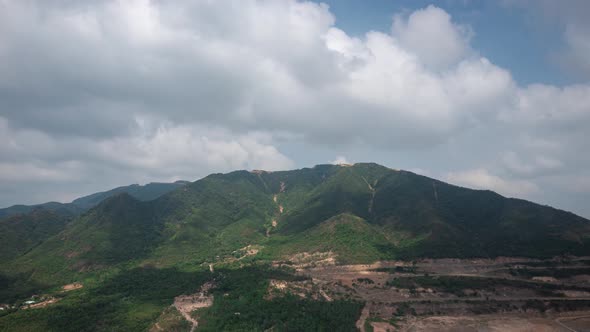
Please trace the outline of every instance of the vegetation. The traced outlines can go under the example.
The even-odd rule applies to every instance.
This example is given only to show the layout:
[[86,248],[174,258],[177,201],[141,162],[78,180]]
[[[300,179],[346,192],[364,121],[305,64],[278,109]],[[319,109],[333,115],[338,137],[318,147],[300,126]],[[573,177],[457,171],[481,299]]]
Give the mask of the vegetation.
[[20,214],[8,217],[4,219],[0,219],[0,262],[6,262],[24,254],[51,237],[59,233],[64,229],[70,218],[49,210],[41,209],[37,209],[27,214]]
[[373,270],[379,272],[398,273],[407,273],[416,274],[417,270],[418,269],[414,266],[397,266],[393,267],[389,267],[377,268]]
[[[281,330],[347,330],[352,328],[363,304],[352,302],[325,302],[289,296],[265,300],[269,278],[282,279],[294,278],[288,272],[269,269],[265,264],[272,260],[288,260],[300,253],[328,253],[340,263],[368,263],[384,259],[414,259],[418,257],[478,257],[515,256],[546,257],[590,254],[590,222],[566,212],[520,200],[508,199],[489,191],[478,191],[454,186],[409,172],[392,170],[375,164],[357,164],[353,166],[324,165],[286,172],[256,172],[238,171],[226,174],[214,174],[190,184],[156,185],[123,187],[77,200],[79,209],[89,209],[68,214],[47,210],[37,210],[0,221],[0,303],[17,303],[36,293],[58,294],[64,284],[81,281],[86,285],[83,290],[64,295],[59,302],[44,309],[22,310],[0,317],[0,329],[43,330],[146,330],[158,319],[174,330],[179,316],[173,311],[164,311],[178,294],[197,291],[203,282],[215,278],[217,284],[214,306],[196,312],[204,330],[249,330],[259,328]],[[460,295],[465,288],[484,289],[497,286],[498,281],[417,277],[412,279],[396,278],[389,285],[409,288],[428,287]],[[415,267],[398,267],[382,271],[397,273],[416,273]],[[536,287],[529,283],[505,286]],[[215,273],[209,272],[209,264],[215,265]]]
[[564,286],[552,284],[545,284],[516,280],[493,278],[475,277],[433,276],[417,276],[413,277],[396,277],[388,281],[386,285],[392,287],[409,289],[415,291],[417,287],[430,288],[438,292],[450,293],[461,297],[467,295],[466,290],[472,291],[477,290],[495,291],[498,287],[509,287],[521,289],[528,289],[535,290],[539,295],[546,296],[563,296],[554,291],[569,289],[574,290],[586,290],[582,287],[572,286]]
[[215,300],[213,306],[198,312],[199,320],[203,324],[199,328],[205,331],[231,331],[240,330],[263,331],[270,329],[281,331],[355,331],[355,323],[358,318],[363,307],[363,303],[340,301],[328,302],[305,299],[292,295],[265,300],[268,289],[268,279],[295,280],[294,276],[278,271],[245,268],[238,270],[229,270],[221,272],[215,292]]
[[31,205],[16,205],[6,208],[0,209],[0,218],[4,218],[15,215],[25,215],[38,210],[50,211],[62,216],[73,216],[78,215],[97,205],[108,198],[121,193],[126,193],[141,201],[148,201],[153,200],[171,191],[180,188],[189,182],[183,181],[177,181],[173,183],[151,183],[144,185],[133,185],[118,187],[108,191],[96,193],[76,199],[70,203],[49,202],[41,204]]
[[586,267],[573,267],[571,268],[541,268],[533,269],[523,268],[513,269],[513,268],[509,270],[510,274],[514,276],[529,277],[529,278],[542,276],[545,277],[552,277],[557,279],[564,278],[572,277],[578,275],[590,275],[590,268]]
[[133,331],[146,330],[161,313],[163,309],[171,304],[174,297],[183,293],[195,292],[205,280],[212,278],[209,272],[188,272],[171,269],[136,268],[119,273],[107,278],[95,287],[86,288],[77,293],[69,294],[56,304],[40,309],[19,310],[18,312],[0,318],[0,330],[11,331],[15,330],[76,331],[94,331],[101,330],[124,331]]
[[255,268],[251,267],[237,270],[224,270],[214,273],[207,271],[197,271],[189,272],[176,269],[137,268],[121,272],[105,280],[99,285],[76,294],[68,295],[54,305],[42,309],[22,310],[0,317],[0,330],[93,331],[103,330],[116,331],[133,331],[146,330],[156,321],[168,324],[174,329],[179,329],[186,325],[178,317],[174,310],[166,309],[177,295],[195,293],[204,282],[213,280],[216,284],[214,306],[198,311],[200,329],[207,331],[234,330],[244,330],[261,331],[273,327],[279,330],[296,331],[308,330],[327,331],[352,331],[362,308],[362,303],[340,301],[330,302],[319,302],[290,295],[272,300],[265,300],[269,279],[297,280],[297,277],[280,270],[273,270],[263,267]]

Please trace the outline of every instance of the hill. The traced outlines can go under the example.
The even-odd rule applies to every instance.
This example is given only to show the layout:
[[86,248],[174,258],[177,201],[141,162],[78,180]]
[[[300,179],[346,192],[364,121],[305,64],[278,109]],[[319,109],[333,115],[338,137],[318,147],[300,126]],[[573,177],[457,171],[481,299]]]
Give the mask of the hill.
[[19,214],[0,220],[0,261],[5,262],[17,257],[27,252],[47,239],[59,233],[64,229],[71,218],[47,209],[39,208],[25,214]]
[[78,198],[72,201],[71,204],[75,205],[83,209],[88,209],[97,205],[107,198],[120,193],[126,193],[135,198],[141,201],[149,201],[155,199],[164,194],[183,186],[189,182],[186,181],[178,181],[171,183],[158,183],[156,182],[143,185],[133,184],[131,185],[118,187],[107,191],[95,193],[90,195]]
[[[237,171],[226,174],[213,174],[195,182],[183,185],[152,200],[141,200],[124,190],[105,199],[103,193],[81,199],[80,206],[102,201],[73,219],[61,223],[62,229],[39,230],[39,241],[10,241],[7,259],[0,267],[0,280],[3,284],[0,301],[13,301],[43,289],[47,290],[80,280],[92,286],[95,291],[107,293],[118,301],[133,293],[137,301],[149,300],[132,290],[123,291],[133,283],[158,285],[164,289],[177,278],[205,280],[213,276],[218,280],[243,280],[245,272],[253,279],[238,286],[229,283],[227,293],[238,292],[240,299],[251,298],[253,302],[238,300],[241,310],[265,307],[268,303],[263,301],[270,278],[278,278],[269,266],[281,262],[304,264],[307,260],[333,263],[364,264],[382,260],[413,260],[421,258],[491,258],[502,256],[541,258],[570,255],[590,255],[590,221],[571,213],[519,199],[507,198],[490,191],[463,188],[410,172],[390,169],[373,163],[361,163],[353,165],[323,165],[291,171]],[[141,322],[153,321],[172,298],[194,288],[187,283],[185,288],[175,288],[160,299]],[[224,325],[230,318],[213,306],[211,322]],[[357,310],[355,305],[344,304],[336,310]],[[121,302],[120,315],[128,309],[129,302]],[[28,224],[39,225],[38,220],[23,222],[23,230]],[[309,305],[298,300],[285,305]],[[116,283],[104,290],[106,279]],[[103,304],[97,304],[92,310],[103,310]],[[252,282],[250,290],[242,288]],[[280,274],[282,279],[294,277]],[[238,304],[224,302],[227,307]]]
[[67,216],[77,215],[95,206],[107,198],[120,193],[127,193],[139,200],[145,201],[152,200],[166,193],[183,186],[189,182],[186,181],[177,181],[173,183],[151,183],[144,185],[133,184],[128,186],[122,186],[106,191],[92,194],[82,197],[76,199],[70,203],[49,202],[35,205],[15,205],[5,208],[0,209],[0,219],[17,214],[25,214],[37,209],[41,209],[50,210],[62,215]]
[[522,200],[503,197],[493,192],[463,188],[409,172],[394,170],[375,164],[356,164],[351,167],[328,165],[283,172],[258,172],[238,171],[226,174],[214,174],[164,195],[152,201],[140,201],[125,193],[112,196],[76,219],[69,228],[15,261],[15,268],[34,267],[40,271],[46,256],[52,256],[52,266],[61,266],[60,271],[79,271],[91,266],[106,266],[131,261],[167,266],[178,264],[213,262],[247,246],[259,246],[259,256],[269,259],[282,259],[305,250],[332,251],[340,262],[369,263],[378,259],[412,259],[422,257],[486,257],[509,256],[550,257],[557,255],[585,255],[590,253],[590,222],[574,214]]

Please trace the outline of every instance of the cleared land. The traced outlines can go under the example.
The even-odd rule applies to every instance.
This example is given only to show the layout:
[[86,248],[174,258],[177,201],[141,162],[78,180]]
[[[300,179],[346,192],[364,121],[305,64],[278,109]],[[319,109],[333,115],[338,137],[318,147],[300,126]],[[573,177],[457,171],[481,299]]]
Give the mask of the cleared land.
[[363,301],[366,305],[356,325],[360,331],[567,331],[590,331],[590,259],[586,257],[564,257],[545,260],[511,257],[493,259],[425,259],[412,262],[396,261],[383,261],[372,264],[358,265],[331,265],[322,260],[305,264],[285,263],[296,269],[297,274],[309,279],[271,284],[268,290],[275,295],[288,293],[318,299],[340,299]]

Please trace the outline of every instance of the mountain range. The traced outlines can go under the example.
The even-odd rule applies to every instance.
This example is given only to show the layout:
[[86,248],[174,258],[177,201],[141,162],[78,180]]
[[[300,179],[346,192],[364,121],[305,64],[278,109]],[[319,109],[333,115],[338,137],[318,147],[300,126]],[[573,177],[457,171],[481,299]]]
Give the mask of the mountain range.
[[324,165],[288,171],[237,171],[225,174],[213,174],[192,183],[183,182],[122,187],[84,197],[67,204],[49,203],[33,207],[17,206],[1,210],[0,229],[2,251],[0,255],[0,302],[9,302],[30,294],[80,280],[95,283],[116,272],[146,266],[156,269],[174,269],[255,264],[296,260],[303,256],[323,257],[338,264],[369,263],[381,260],[413,260],[421,258],[490,258],[505,256],[544,258],[569,255],[590,255],[590,221],[572,213],[514,198],[507,198],[488,190],[472,190],[406,171],[392,169],[373,163],[359,163],[352,165]]
[[69,203],[49,202],[41,204],[29,205],[15,205],[5,208],[0,209],[0,218],[18,214],[25,214],[37,209],[51,210],[63,215],[77,215],[95,206],[107,198],[119,193],[127,193],[139,200],[146,201],[152,200],[189,182],[185,181],[177,181],[173,183],[149,183],[145,185],[132,184],[132,185],[118,187],[110,190],[93,194],[78,198]]

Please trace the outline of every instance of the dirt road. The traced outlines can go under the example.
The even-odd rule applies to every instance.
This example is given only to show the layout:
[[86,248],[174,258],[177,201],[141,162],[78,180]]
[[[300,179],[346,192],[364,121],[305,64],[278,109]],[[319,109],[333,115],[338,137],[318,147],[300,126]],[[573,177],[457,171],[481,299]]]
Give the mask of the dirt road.
[[365,305],[358,320],[357,319],[356,325],[357,329],[361,331],[361,332],[365,332],[365,324],[366,320],[369,316],[370,311],[368,305]]
[[207,282],[201,287],[200,292],[190,295],[181,295],[175,298],[173,304],[180,314],[192,325],[190,331],[193,332],[198,326],[198,321],[190,315],[191,312],[200,308],[208,307],[213,304],[213,296],[208,294],[209,290],[215,285],[211,282]]

